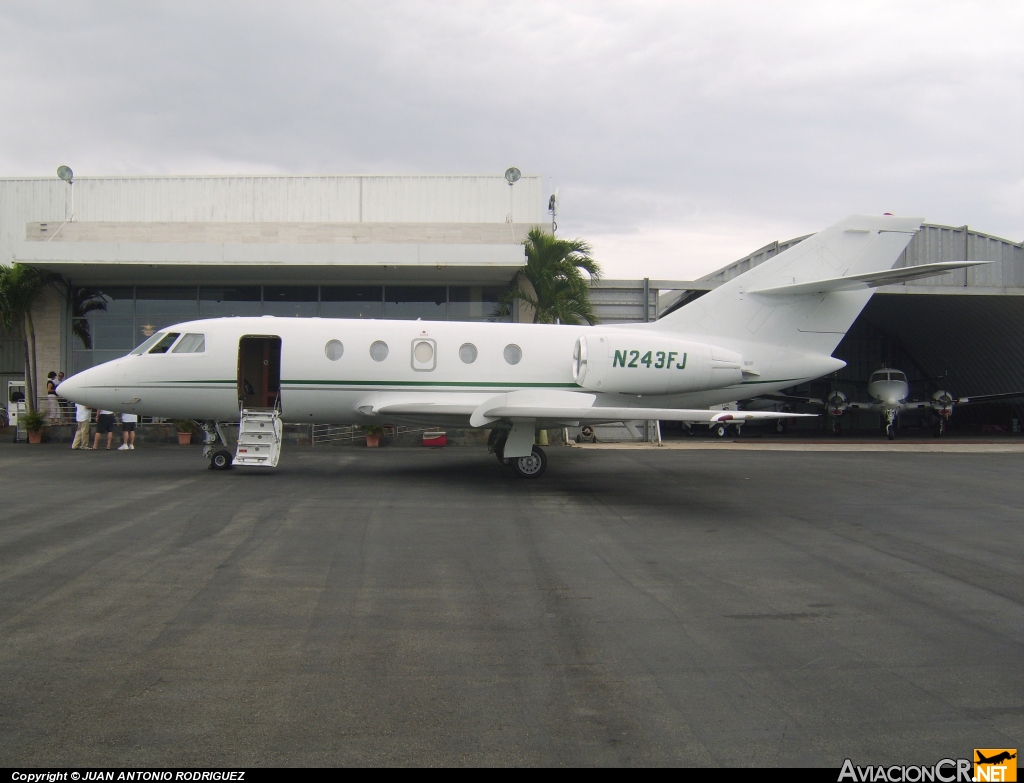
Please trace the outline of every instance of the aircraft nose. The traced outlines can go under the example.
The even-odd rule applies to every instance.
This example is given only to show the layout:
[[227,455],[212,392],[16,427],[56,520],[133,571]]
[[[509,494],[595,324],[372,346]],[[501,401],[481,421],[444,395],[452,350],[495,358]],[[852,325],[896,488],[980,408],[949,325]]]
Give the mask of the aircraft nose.
[[78,374],[67,378],[58,385],[56,389],[58,396],[73,401],[82,388]]
[[114,366],[117,362],[111,361],[82,371],[68,378],[60,384],[57,390],[58,395],[73,402],[82,404],[92,408],[105,409],[115,409],[110,406],[115,405],[116,389],[116,370]]

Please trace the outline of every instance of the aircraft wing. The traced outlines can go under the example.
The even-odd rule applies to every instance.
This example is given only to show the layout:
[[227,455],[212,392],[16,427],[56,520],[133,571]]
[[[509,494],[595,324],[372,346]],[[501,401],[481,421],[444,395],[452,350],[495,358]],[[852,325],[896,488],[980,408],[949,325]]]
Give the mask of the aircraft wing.
[[838,291],[860,290],[943,274],[956,269],[985,264],[994,263],[989,261],[954,261],[928,264],[857,274],[841,277],[766,288],[755,288],[744,293],[773,296],[792,296],[812,294],[821,294]]
[[797,404],[801,404],[823,406],[825,405],[825,401],[819,398],[815,398],[789,395],[778,393],[772,393],[768,394],[762,394],[750,399],[757,400],[767,400]]
[[487,393],[431,392],[422,392],[394,393],[385,392],[371,394],[359,400],[355,407],[362,413],[372,415],[440,415],[471,416],[480,404],[491,396]]
[[578,392],[547,390],[522,390],[494,396],[479,405],[470,418],[470,424],[476,428],[501,419],[553,420],[558,422],[656,420],[699,422],[744,421],[763,419],[795,418],[814,415],[771,412],[660,408],[596,405],[597,395]]
[[976,395],[957,399],[955,404],[962,405],[975,403],[988,402],[1003,399],[1008,399],[1018,397],[1024,397],[1024,392],[1023,391],[1012,392],[984,395]]
[[846,406],[846,410],[855,410],[878,411],[882,410],[882,406],[880,404],[871,402],[848,402]]

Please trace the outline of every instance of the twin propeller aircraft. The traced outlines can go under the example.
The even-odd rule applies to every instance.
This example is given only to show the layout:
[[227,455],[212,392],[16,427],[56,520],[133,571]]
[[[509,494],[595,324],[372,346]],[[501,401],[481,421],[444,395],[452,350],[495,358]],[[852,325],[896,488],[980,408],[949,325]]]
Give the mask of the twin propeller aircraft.
[[[654,323],[596,326],[290,318],[225,318],[186,322],[160,331],[127,356],[83,371],[60,384],[59,395],[94,408],[205,422],[206,454],[214,468],[277,464],[283,422],[357,424],[403,423],[492,429],[492,450],[523,477],[541,476],[548,458],[534,442],[537,429],[642,419],[705,423],[791,418],[801,413],[710,410],[710,406],[773,392],[826,375],[845,365],[830,356],[878,286],[937,274],[982,262],[951,262],[891,269],[921,224],[920,218],[853,216],[805,240]],[[241,418],[237,451],[232,455],[217,422],[237,421]]]

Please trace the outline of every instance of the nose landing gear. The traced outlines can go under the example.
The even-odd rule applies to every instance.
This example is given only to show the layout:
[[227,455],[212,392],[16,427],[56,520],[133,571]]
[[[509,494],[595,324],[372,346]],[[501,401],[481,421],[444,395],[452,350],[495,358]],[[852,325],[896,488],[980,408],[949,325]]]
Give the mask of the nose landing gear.
[[[228,448],[228,443],[218,422],[212,421],[205,421],[201,426],[205,437],[204,441],[203,456],[210,461],[210,469],[217,470],[228,470],[232,468],[234,456]],[[223,448],[218,448],[218,441],[222,444]]]
[[895,436],[895,428],[896,410],[892,409],[886,411],[886,432],[889,440],[894,440]]

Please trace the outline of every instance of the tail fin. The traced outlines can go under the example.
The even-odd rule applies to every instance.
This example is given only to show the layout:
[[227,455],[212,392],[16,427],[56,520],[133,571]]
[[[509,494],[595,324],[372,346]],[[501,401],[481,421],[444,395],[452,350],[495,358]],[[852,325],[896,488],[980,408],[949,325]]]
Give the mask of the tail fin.
[[[784,290],[797,284],[886,270],[892,267],[921,225],[923,219],[886,216],[854,215],[816,234],[659,320],[658,328],[698,335],[774,344],[812,353],[831,355],[872,295],[871,289],[786,294]],[[783,289],[778,293],[755,293],[766,289]]]

